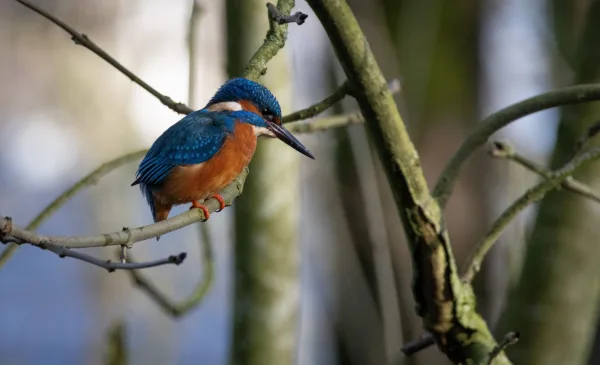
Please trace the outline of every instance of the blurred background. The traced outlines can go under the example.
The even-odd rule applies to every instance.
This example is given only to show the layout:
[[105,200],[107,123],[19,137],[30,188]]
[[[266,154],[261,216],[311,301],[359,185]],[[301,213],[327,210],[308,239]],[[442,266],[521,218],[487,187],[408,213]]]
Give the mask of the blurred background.
[[[362,125],[299,137],[317,158],[314,162],[276,141],[261,141],[243,195],[229,208],[209,219],[210,242],[203,241],[196,225],[135,246],[131,253],[140,261],[188,252],[184,265],[152,268],[141,273],[171,299],[184,300],[207,277],[207,260],[214,263],[214,281],[204,299],[180,318],[174,318],[136,286],[127,272],[112,273],[72,259],[64,259],[30,246],[22,247],[0,267],[0,363],[5,364],[317,364],[448,364],[435,346],[406,359],[400,351],[403,343],[416,339],[422,332],[411,291],[411,263],[397,211],[380,165]],[[401,78],[402,90],[395,98],[420,154],[428,182],[433,185],[446,162],[478,120],[514,102],[557,87],[596,81],[600,67],[600,1],[592,0],[349,0],[387,79]],[[182,118],[88,50],[74,45],[64,31],[12,0],[0,0],[0,211],[23,227],[60,193],[104,162],[149,146],[167,127]],[[600,284],[600,246],[597,241],[598,204],[560,190],[526,211],[513,223],[487,258],[476,282],[479,309],[499,339],[509,330],[521,331],[521,342],[508,351],[516,364],[600,364],[600,341],[597,337]],[[264,0],[197,0],[194,21],[190,22],[193,0],[99,1],[85,0],[31,0],[87,36],[161,93],[200,109],[227,78],[241,74],[247,61],[263,40],[268,26]],[[491,159],[483,149],[469,161],[445,213],[459,267],[495,218],[539,178],[508,161]],[[277,95],[285,114],[311,105],[328,95],[346,80],[319,21],[304,0],[297,0],[295,9],[310,15],[303,26],[290,25],[287,46],[270,64],[262,81]],[[151,223],[151,215],[138,189],[130,186],[139,159],[120,167],[75,197],[39,228],[40,233],[63,235],[97,234]],[[501,131],[496,138],[508,141],[524,156],[555,168],[565,163],[588,125],[597,120],[597,106],[588,105],[536,113]],[[356,112],[357,105],[348,98],[324,115]],[[576,175],[600,190],[595,165]],[[115,249],[90,249],[95,256],[114,260]],[[125,344],[126,354],[110,358],[120,345]],[[207,245],[212,248],[212,261],[206,259]]]

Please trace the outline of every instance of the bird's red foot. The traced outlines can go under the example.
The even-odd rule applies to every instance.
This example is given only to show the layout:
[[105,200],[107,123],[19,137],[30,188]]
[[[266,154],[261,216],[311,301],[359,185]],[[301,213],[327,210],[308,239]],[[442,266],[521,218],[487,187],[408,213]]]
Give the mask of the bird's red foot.
[[192,206],[191,204],[190,210],[194,208],[198,208],[202,210],[204,214],[205,219],[203,220],[208,220],[210,216],[210,214],[208,210],[205,206],[201,204],[197,201],[192,201]]
[[220,204],[220,208],[216,211],[218,212],[222,211],[226,206],[226,204],[223,198],[220,194],[216,194],[212,197],[221,203]]

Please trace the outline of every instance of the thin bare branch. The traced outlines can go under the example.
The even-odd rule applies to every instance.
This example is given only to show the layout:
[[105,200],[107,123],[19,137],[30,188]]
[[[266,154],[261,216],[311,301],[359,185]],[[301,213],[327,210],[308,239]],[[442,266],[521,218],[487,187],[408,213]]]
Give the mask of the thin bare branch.
[[[552,178],[552,171],[535,162],[530,160],[516,152],[512,146],[505,142],[495,141],[491,145],[490,154],[494,157],[507,159],[515,162],[527,169],[546,179]],[[562,182],[561,187],[563,189],[600,203],[600,194],[596,193],[592,188],[570,176]]]
[[463,282],[471,282],[476,274],[480,269],[482,263],[486,255],[492,247],[506,227],[528,206],[540,200],[549,192],[557,188],[570,176],[578,169],[584,165],[600,158],[600,147],[586,152],[577,157],[560,169],[556,171],[548,178],[527,191],[520,198],[510,205],[492,225],[492,227],[486,235],[477,245],[468,262],[467,269],[463,277]]
[[36,246],[42,249],[50,251],[56,254],[61,258],[69,257],[77,259],[91,264],[108,270],[109,272],[113,272],[116,270],[131,270],[149,268],[159,266],[172,264],[179,265],[185,260],[187,253],[181,253],[177,255],[172,255],[166,258],[147,262],[135,263],[128,263],[114,262],[110,260],[102,260],[86,254],[73,250],[48,242]]
[[160,93],[126,68],[91,40],[87,35],[80,33],[65,23],[43,10],[25,0],[15,0],[39,14],[58,26],[71,35],[75,44],[80,45],[90,50],[125,75],[132,81],[140,86],[158,99],[160,102],[174,111],[181,114],[188,114],[194,111],[182,102],[175,102],[169,97]]

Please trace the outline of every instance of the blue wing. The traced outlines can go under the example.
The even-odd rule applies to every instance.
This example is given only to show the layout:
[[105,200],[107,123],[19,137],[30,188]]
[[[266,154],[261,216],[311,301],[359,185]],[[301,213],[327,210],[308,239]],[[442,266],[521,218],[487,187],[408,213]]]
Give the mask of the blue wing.
[[180,165],[198,164],[206,161],[213,157],[221,148],[228,134],[233,133],[234,119],[225,114],[199,110],[188,115],[165,131],[154,143],[140,164],[136,175],[136,179],[131,185],[142,184],[142,188],[149,185],[160,185],[167,177],[173,168]]

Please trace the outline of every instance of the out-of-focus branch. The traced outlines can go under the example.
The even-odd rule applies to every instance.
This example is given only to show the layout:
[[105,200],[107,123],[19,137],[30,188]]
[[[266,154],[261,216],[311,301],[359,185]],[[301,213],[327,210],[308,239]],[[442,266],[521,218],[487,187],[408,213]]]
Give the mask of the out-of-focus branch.
[[202,261],[203,273],[201,281],[197,284],[194,290],[190,296],[182,301],[178,302],[174,301],[165,294],[153,283],[148,279],[142,273],[135,270],[129,271],[131,277],[135,284],[160,306],[166,313],[174,317],[182,317],[191,310],[197,307],[202,303],[214,281],[214,261],[211,243],[211,239],[208,230],[204,229],[200,231],[203,235],[202,240]]
[[[515,162],[527,169],[546,179],[552,178],[552,171],[533,161],[532,161],[516,152],[512,146],[507,143],[498,141],[494,141],[490,150],[490,155],[494,157],[507,159]],[[570,176],[561,183],[561,188],[590,199],[597,202],[600,202],[600,195],[592,189],[592,188]]]
[[43,10],[25,0],[15,0],[39,14],[58,26],[71,35],[74,43],[82,46],[90,50],[125,75],[132,81],[140,86],[158,99],[160,102],[174,111],[181,114],[190,114],[193,110],[182,102],[175,102],[169,97],[160,93],[126,68],[91,40],[87,35],[80,33],[65,23]]
[[[85,188],[96,183],[101,178],[110,172],[119,167],[143,157],[147,151],[147,149],[127,154],[105,163],[101,165],[93,171],[75,183],[75,184],[65,191],[47,206],[27,225],[26,229],[30,231],[34,231],[53,214],[77,194]],[[11,243],[0,255],[0,268],[10,259],[19,246],[15,243]]]
[[579,85],[551,91],[525,100],[502,109],[492,114],[475,125],[474,129],[461,145],[444,169],[433,190],[433,195],[443,210],[451,195],[457,178],[463,165],[476,149],[485,144],[490,136],[507,125],[527,115],[543,110],[565,105],[576,104],[592,101],[600,100],[600,85],[590,84],[588,85]]
[[478,243],[470,259],[465,273],[463,276],[463,282],[471,282],[478,271],[487,253],[492,247],[503,231],[515,217],[528,206],[542,199],[545,194],[561,186],[562,183],[578,169],[587,164],[600,158],[600,148],[595,148],[576,157],[570,162],[560,169],[554,172],[550,175],[546,179],[527,191],[517,200],[509,206],[493,224],[492,227],[485,237]]
[[274,21],[281,25],[288,23],[297,23],[297,25],[302,25],[305,21],[308,15],[301,12],[297,12],[292,15],[286,15],[282,13],[278,10],[276,6],[271,3],[267,3],[266,5],[268,9],[268,13],[270,20]]

